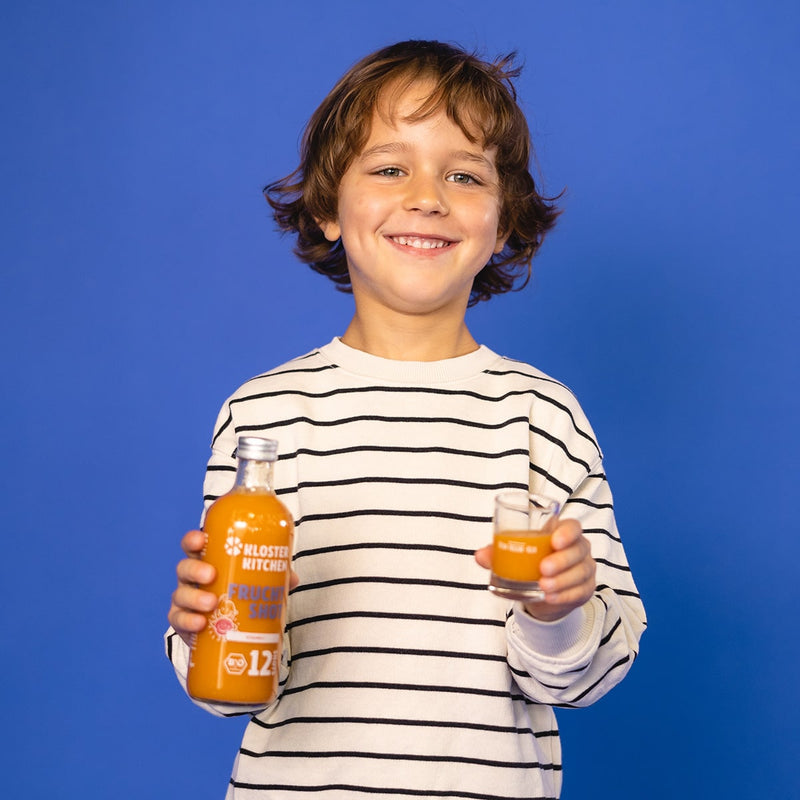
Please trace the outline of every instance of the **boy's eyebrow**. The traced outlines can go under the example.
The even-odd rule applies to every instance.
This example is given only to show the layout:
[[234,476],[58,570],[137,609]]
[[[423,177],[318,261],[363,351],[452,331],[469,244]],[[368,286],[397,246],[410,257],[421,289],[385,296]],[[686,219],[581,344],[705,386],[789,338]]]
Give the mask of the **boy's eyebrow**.
[[[377,144],[364,150],[357,158],[363,159],[378,155],[391,155],[408,151],[412,148],[404,142],[388,142],[390,143]],[[480,154],[467,150],[458,150],[450,153],[451,157],[457,160],[465,160],[493,171],[495,170],[495,166],[491,160]]]
[[407,151],[409,148],[406,144],[398,142],[391,142],[389,143],[373,145],[360,153],[359,158],[366,158],[375,155],[382,155],[386,154],[390,155],[396,153]]
[[480,154],[465,150],[455,151],[452,155],[456,158],[470,161],[494,171],[495,167],[493,161]]

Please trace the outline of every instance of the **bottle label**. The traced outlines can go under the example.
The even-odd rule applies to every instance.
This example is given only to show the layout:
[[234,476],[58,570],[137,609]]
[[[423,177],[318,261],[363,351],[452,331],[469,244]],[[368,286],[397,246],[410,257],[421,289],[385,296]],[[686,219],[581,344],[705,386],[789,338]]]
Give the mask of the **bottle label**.
[[288,546],[263,545],[244,543],[237,535],[231,534],[226,538],[224,546],[226,554],[231,557],[242,556],[238,560],[239,568],[246,571],[277,572],[285,572],[288,568],[290,555]]
[[211,615],[209,619],[209,628],[214,638],[220,641],[224,641],[230,637],[230,634],[235,632],[239,629],[238,620],[238,609],[227,594],[220,595],[218,606]]
[[[269,642],[278,641],[280,637],[272,635],[240,630],[240,610],[249,620],[277,620],[281,618],[285,596],[285,587],[270,585],[264,586],[239,583],[231,583],[228,588],[228,592],[220,596],[217,607],[209,618],[209,625],[212,635],[219,641],[246,641]],[[275,638],[257,638],[265,636]]]
[[230,642],[253,643],[278,643],[281,639],[280,634],[251,632],[246,632],[235,630],[228,633],[225,639]]

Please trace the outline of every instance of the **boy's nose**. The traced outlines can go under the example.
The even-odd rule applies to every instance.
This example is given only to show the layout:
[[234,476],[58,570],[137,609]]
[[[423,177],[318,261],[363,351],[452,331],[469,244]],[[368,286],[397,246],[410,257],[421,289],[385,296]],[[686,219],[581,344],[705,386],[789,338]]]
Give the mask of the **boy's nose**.
[[436,178],[420,175],[416,175],[406,184],[405,209],[419,211],[426,214],[446,214],[449,210],[445,194],[444,188]]

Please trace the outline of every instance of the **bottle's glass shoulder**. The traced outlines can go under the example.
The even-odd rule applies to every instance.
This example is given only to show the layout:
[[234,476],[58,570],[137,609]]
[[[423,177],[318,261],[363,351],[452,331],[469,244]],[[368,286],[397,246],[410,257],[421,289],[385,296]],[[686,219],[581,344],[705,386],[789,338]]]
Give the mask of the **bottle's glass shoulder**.
[[204,526],[207,530],[211,527],[218,525],[226,527],[238,521],[245,523],[249,526],[260,526],[268,523],[282,527],[293,527],[292,516],[286,507],[271,490],[235,487],[232,491],[218,498],[208,509]]

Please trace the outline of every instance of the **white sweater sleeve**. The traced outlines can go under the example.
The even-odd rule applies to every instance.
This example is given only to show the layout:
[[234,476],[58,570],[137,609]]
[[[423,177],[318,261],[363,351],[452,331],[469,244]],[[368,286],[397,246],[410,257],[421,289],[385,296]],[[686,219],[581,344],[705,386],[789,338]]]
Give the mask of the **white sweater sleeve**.
[[611,495],[599,457],[565,502],[561,518],[573,518],[579,521],[590,544],[597,567],[597,584],[594,596],[583,606],[557,622],[542,622],[528,615],[521,604],[517,604],[507,620],[508,664],[520,688],[534,701],[555,706],[585,706],[593,703],[621,681],[636,658],[640,637],[646,626],[644,608],[633,580],[616,526]]

